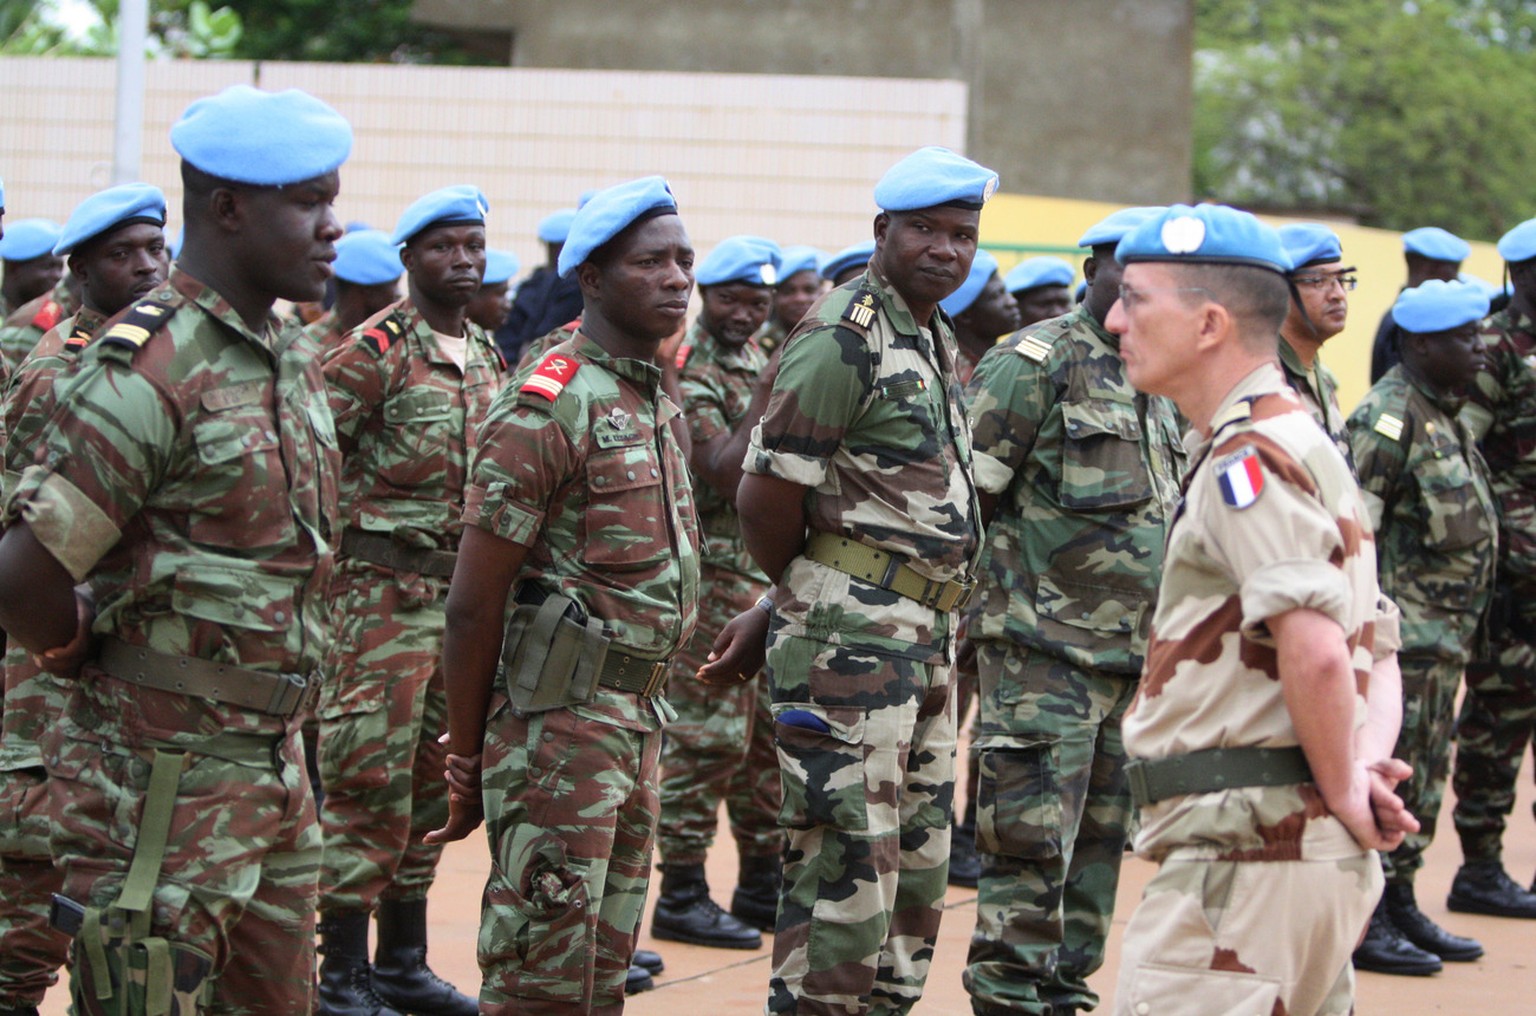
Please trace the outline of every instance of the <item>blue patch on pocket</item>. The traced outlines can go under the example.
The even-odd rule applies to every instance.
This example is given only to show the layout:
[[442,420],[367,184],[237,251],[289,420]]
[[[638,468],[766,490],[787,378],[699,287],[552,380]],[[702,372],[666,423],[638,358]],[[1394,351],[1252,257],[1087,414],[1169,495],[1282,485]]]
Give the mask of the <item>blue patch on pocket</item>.
[[829,733],[831,729],[826,720],[814,713],[803,709],[790,709],[782,712],[776,717],[775,721],[789,726],[816,731],[822,733]]

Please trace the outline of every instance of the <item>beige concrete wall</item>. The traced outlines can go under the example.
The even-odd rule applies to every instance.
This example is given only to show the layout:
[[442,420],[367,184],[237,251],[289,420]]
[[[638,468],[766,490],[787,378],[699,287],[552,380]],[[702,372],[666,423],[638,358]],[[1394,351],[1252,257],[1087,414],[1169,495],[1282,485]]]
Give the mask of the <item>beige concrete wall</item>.
[[[435,187],[464,181],[480,185],[492,204],[488,228],[492,244],[514,250],[529,268],[544,256],[533,232],[540,217],[574,203],[581,191],[652,172],[668,176],[696,245],[702,252],[730,233],[755,232],[787,242],[837,248],[869,236],[873,184],[892,162],[923,143],[962,147],[967,88],[958,82],[755,75],[187,61],[152,63],[148,69],[142,178],[168,191],[174,225],[179,222],[179,183],[168,128],[192,99],[240,81],[272,89],[302,87],[327,100],[351,120],[358,135],[354,155],[344,170],[339,215],[389,229],[407,202]],[[76,202],[110,182],[114,73],[111,60],[7,58],[0,63],[0,178],[5,179],[9,217],[66,217]]]
[[415,0],[415,17],[441,27],[471,33],[486,29],[513,33],[512,60],[514,66],[882,76],[962,80],[972,89],[965,146],[969,154],[1000,172],[1004,187],[1015,192],[1138,204],[1165,203],[1188,198],[1191,175],[1193,0],[687,0]]

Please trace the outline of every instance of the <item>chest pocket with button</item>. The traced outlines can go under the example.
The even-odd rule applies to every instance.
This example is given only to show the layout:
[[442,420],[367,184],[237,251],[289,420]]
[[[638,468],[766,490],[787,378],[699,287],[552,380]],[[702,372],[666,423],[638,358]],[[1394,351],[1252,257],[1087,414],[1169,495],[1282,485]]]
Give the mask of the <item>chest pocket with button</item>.
[[386,401],[381,409],[386,431],[381,440],[389,443],[377,456],[379,475],[393,486],[407,490],[425,486],[439,487],[444,481],[450,449],[463,444],[463,408],[455,406],[453,397],[449,392],[426,385],[416,385],[400,392]]
[[1416,470],[1416,476],[1428,515],[1423,531],[1425,546],[1445,552],[1462,550],[1488,540],[1492,535],[1478,503],[1478,497],[1470,471],[1456,444],[1446,439],[1439,439],[1431,445],[1432,455],[1425,458]]
[[1108,510],[1141,503],[1151,498],[1153,490],[1141,450],[1142,429],[1133,404],[1101,399],[1065,402],[1061,404],[1064,433],[1059,500],[1065,508],[1087,511]]
[[266,406],[266,384],[253,383],[208,393],[203,399],[205,412],[193,421],[191,429],[197,460],[174,488],[184,499],[188,513],[188,533],[192,542],[215,547],[248,547],[253,543],[289,543],[295,539],[295,525],[287,498],[273,495],[289,487],[275,419]]
[[638,569],[656,564],[670,555],[669,533],[661,471],[655,448],[642,432],[626,443],[595,449],[587,461],[588,507],[582,521],[581,560],[587,565],[601,568]]

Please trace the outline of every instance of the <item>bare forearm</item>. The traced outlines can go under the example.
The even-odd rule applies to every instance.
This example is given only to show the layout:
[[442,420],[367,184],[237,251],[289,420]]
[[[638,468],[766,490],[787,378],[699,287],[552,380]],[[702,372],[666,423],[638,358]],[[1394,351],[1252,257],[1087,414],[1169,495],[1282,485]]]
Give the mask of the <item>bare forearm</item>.
[[804,507],[805,487],[778,478],[745,473],[738,488],[736,502],[745,543],[754,560],[776,586],[791,562],[803,551],[806,537],[806,519]]
[[1374,663],[1366,699],[1367,709],[1365,722],[1356,736],[1357,751],[1360,758],[1370,763],[1392,756],[1401,726],[1403,713],[1402,682],[1397,655],[1394,653]]
[[1331,809],[1337,810],[1349,795],[1355,769],[1355,728],[1356,700],[1354,674],[1342,631],[1332,622],[1311,611],[1293,611],[1269,622],[1276,635],[1278,665],[1283,695],[1299,743],[1305,753],[1315,782]]

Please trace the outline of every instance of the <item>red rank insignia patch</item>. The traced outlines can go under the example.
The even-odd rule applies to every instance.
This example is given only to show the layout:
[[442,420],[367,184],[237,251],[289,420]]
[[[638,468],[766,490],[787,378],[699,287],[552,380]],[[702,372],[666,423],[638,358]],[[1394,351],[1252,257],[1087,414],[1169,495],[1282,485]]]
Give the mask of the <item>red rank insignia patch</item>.
[[1264,476],[1257,452],[1249,447],[1224,460],[1216,466],[1218,481],[1224,502],[1230,507],[1241,509],[1248,507],[1257,500],[1264,486]]
[[546,357],[520,388],[520,392],[539,395],[551,401],[555,400],[578,371],[579,365],[574,359],[562,353],[552,353]]

